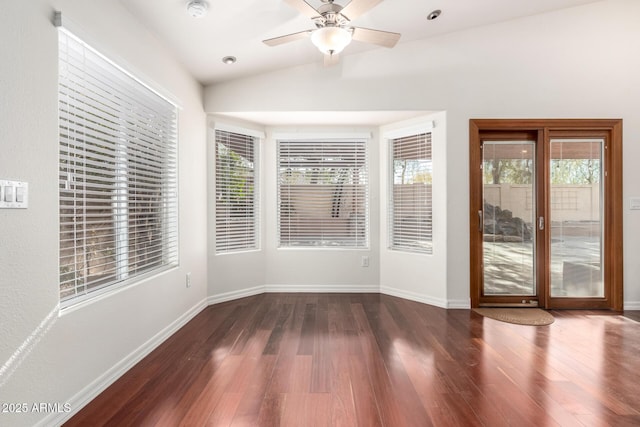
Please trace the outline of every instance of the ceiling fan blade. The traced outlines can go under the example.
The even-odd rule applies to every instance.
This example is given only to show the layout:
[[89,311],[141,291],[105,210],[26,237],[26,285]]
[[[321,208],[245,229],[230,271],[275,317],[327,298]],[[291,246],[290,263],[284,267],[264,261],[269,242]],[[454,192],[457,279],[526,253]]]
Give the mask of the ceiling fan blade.
[[352,0],[339,12],[344,16],[351,21],[355,19],[362,14],[373,8],[383,0]]
[[311,34],[312,30],[306,30],[299,32],[290,34],[269,39],[263,40],[263,44],[264,43],[269,46],[276,46],[301,39],[306,38]]
[[324,57],[324,66],[326,67],[336,65],[339,61],[339,54],[335,53],[331,54],[325,54]]
[[311,18],[314,18],[320,16],[320,13],[314,8],[304,0],[284,0],[287,4],[296,9],[301,13]]
[[390,48],[395,46],[402,35],[398,33],[355,27],[352,34],[352,39],[359,41],[374,44],[381,46]]

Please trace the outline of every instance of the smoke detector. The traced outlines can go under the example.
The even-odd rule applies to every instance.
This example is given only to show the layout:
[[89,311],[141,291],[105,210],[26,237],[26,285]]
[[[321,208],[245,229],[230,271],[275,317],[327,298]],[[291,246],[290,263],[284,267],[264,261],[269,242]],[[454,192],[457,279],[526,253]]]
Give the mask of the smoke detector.
[[197,18],[203,17],[207,14],[208,8],[208,3],[203,0],[190,0],[186,6],[187,11],[192,17]]

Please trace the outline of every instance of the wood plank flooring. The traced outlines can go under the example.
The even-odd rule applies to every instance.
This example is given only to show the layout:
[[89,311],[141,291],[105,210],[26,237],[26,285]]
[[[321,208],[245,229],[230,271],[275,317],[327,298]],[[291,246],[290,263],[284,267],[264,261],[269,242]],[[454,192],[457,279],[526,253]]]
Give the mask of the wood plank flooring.
[[488,319],[468,310],[446,310],[381,294],[264,294],[208,307],[72,418],[66,426],[421,426],[640,426],[640,326],[638,313],[617,314],[588,311],[554,311],[555,323],[544,327],[519,326]]

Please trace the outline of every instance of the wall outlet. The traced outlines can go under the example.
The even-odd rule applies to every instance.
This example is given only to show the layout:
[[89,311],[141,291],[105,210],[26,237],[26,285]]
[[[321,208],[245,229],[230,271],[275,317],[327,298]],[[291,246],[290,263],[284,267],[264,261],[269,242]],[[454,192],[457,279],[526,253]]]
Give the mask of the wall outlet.
[[362,256],[361,259],[361,267],[369,267],[369,256]]
[[191,274],[190,272],[186,274],[186,279],[185,284],[186,282],[186,288],[190,288],[191,286]]

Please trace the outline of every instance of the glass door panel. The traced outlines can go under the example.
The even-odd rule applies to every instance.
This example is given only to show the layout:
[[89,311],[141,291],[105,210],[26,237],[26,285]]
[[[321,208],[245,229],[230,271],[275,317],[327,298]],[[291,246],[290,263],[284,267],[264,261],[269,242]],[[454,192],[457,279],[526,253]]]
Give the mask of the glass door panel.
[[483,187],[483,209],[478,213],[482,229],[483,267],[483,296],[525,296],[530,297],[536,295],[535,259],[535,185],[535,143],[531,141],[483,141],[482,155]]
[[603,261],[603,181],[602,164],[604,139],[551,139],[550,144],[551,157],[550,162],[550,233],[551,237],[550,250],[550,297],[585,298],[604,298]]

